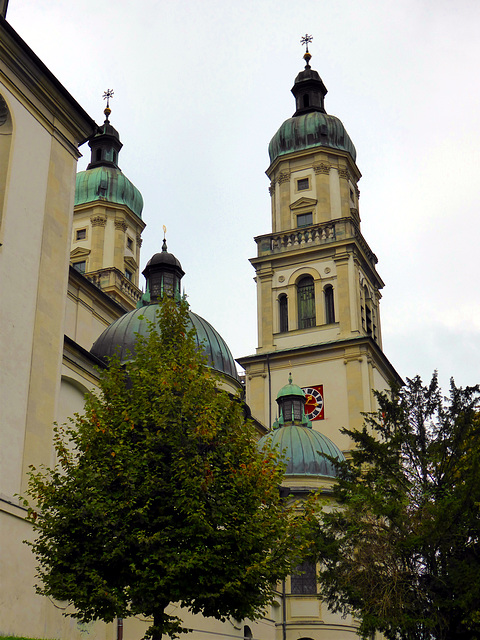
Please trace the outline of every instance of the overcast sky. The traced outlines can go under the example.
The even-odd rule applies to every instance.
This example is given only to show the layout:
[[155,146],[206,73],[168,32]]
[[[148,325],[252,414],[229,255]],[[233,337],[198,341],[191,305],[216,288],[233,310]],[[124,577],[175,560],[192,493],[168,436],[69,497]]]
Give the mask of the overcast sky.
[[[363,235],[379,259],[378,270],[385,283],[381,308],[384,352],[403,377],[419,373],[426,381],[437,368],[444,388],[452,375],[460,385],[480,383],[479,191],[480,99],[480,3],[476,0],[316,0],[304,3],[293,0],[102,0],[10,0],[7,20],[93,118],[103,122],[103,92],[109,87],[115,91],[110,119],[123,139],[120,167],[143,194],[145,223],[142,265],[160,248],[165,224],[169,250],[179,258],[186,273],[183,281],[192,309],[212,323],[228,343],[235,357],[253,353],[257,345],[255,274],[247,259],[257,254],[253,237],[271,231],[267,144],[282,122],[294,113],[294,99],[290,92],[296,74],[303,68],[301,35],[313,34],[311,63],[327,85],[326,110],[342,120],[357,149],[357,163],[362,173],[360,207]],[[85,169],[89,154],[86,145],[78,168]]]

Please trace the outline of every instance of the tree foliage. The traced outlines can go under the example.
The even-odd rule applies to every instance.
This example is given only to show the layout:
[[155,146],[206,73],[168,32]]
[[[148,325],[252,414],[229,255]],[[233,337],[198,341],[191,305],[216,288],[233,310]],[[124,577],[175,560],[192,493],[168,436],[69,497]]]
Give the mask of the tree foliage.
[[452,381],[449,398],[443,398],[435,374],[429,386],[424,386],[419,377],[407,381],[407,386],[376,394],[379,408],[378,413],[367,415],[363,430],[343,431],[352,438],[355,447],[349,460],[341,465],[336,494],[341,508],[322,515],[319,553],[322,564],[320,580],[324,597],[333,610],[344,612],[351,611],[361,620],[361,637],[370,638],[375,630],[380,631],[390,640],[471,640],[480,637],[480,422],[478,411],[479,387],[457,388]]
[[166,613],[168,603],[177,602],[191,611],[220,619],[258,617],[271,597],[275,582],[285,577],[302,558],[302,522],[294,518],[294,510],[283,505],[278,494],[283,472],[274,452],[257,453],[254,427],[244,419],[243,403],[218,389],[218,380],[195,348],[193,330],[189,330],[186,302],[163,301],[158,318],[159,332],[152,327],[148,337],[137,341],[135,361],[122,366],[115,358],[100,380],[100,392],[87,397],[84,415],[77,415],[70,426],[56,429],[55,446],[58,464],[52,469],[31,470],[29,496],[37,504],[29,510],[37,536],[32,548],[39,562],[37,592],[54,598],[71,602],[77,610],[73,615],[85,622],[95,619],[109,620],[138,614],[154,618],[147,634],[156,638],[167,632],[174,638],[182,629],[181,620]]

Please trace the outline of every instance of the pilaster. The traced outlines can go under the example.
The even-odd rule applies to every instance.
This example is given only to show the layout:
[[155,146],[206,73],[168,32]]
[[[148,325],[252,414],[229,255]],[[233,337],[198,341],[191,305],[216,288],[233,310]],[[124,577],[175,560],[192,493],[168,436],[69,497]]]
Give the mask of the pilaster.
[[90,218],[92,238],[91,243],[91,250],[89,266],[89,271],[95,271],[103,267],[103,260],[105,240],[105,232],[107,220],[106,216],[102,215],[95,215]]

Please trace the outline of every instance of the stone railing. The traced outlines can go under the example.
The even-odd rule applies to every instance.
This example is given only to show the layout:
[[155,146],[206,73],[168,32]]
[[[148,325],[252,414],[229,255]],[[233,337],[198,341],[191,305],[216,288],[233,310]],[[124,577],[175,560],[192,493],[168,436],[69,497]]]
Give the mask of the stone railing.
[[327,222],[277,233],[267,234],[254,238],[258,246],[258,256],[282,253],[288,251],[323,245],[352,238],[356,238],[359,244],[369,259],[375,264],[378,260],[368,246],[359,229],[358,224],[351,218],[341,218]]
[[135,302],[139,300],[142,294],[142,293],[135,284],[126,278],[124,274],[117,269],[112,267],[99,270],[85,274],[86,277],[98,287],[112,295],[115,289],[119,290],[124,294]]

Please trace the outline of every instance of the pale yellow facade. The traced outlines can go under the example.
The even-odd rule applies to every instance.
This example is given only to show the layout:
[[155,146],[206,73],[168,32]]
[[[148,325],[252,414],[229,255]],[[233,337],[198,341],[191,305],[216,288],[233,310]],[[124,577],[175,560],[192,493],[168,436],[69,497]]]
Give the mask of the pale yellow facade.
[[[399,377],[382,352],[382,342],[379,307],[383,283],[376,270],[377,259],[361,234],[360,228],[358,180],[361,174],[349,153],[337,149],[314,148],[285,154],[273,162],[267,172],[270,179],[272,232],[256,238],[258,253],[251,261],[256,271],[258,315],[258,346],[256,354],[239,359],[246,372],[247,402],[258,420],[267,426],[276,418],[275,394],[286,382],[291,371],[295,383],[302,387],[323,385],[325,419],[314,422],[314,427],[320,430],[345,452],[352,444],[338,432],[341,427],[360,427],[363,421],[361,413],[375,410],[373,389],[383,389]],[[298,284],[306,275],[313,279],[315,316],[311,327],[299,327]],[[329,287],[333,293],[333,317],[328,317],[325,292]],[[282,297],[286,302],[288,328],[282,327],[280,304]],[[298,226],[299,216],[310,216],[308,225]]]
[[[0,19],[0,310],[0,566],[0,634],[41,638],[115,640],[118,636],[117,624],[92,623],[85,626],[62,615],[66,605],[35,595],[35,560],[24,542],[33,535],[20,496],[25,493],[29,467],[55,464],[52,442],[53,425],[83,410],[85,393],[97,388],[100,362],[88,352],[100,334],[139,301],[140,246],[144,222],[126,206],[99,200],[74,207],[76,165],[80,144],[97,133],[97,126],[5,22]],[[313,424],[345,452],[352,444],[338,432],[342,426],[357,427],[362,423],[361,412],[375,408],[372,389],[382,389],[397,375],[382,352],[379,306],[382,282],[376,270],[376,259],[360,233],[358,169],[348,152],[318,148],[285,155],[271,164],[272,233],[256,238],[259,254],[251,261],[256,271],[258,298],[258,352],[240,360],[246,371],[246,399],[256,420],[269,430],[276,416],[275,394],[286,384],[290,371],[297,386],[323,385],[325,408],[324,419]],[[357,637],[353,622],[330,613],[316,595],[293,595],[289,578],[261,620],[221,622],[180,612],[186,626],[195,630],[187,639],[255,637],[262,640],[347,639]],[[315,323],[307,328],[299,327],[298,282],[307,275],[314,279]],[[287,483],[292,492],[331,489],[332,479],[289,477]],[[124,622],[124,638],[140,640],[148,622],[133,618]],[[232,393],[238,392],[239,383],[225,377],[221,384]],[[334,318],[324,299],[327,287],[332,288]],[[279,312],[282,295],[287,299],[287,314],[282,323]],[[71,267],[85,262],[85,276]],[[311,215],[311,224],[299,226],[300,218]],[[179,615],[178,607],[172,604],[167,612]]]
[[128,310],[134,309],[141,295],[139,287],[139,274],[141,234],[146,224],[127,207],[99,200],[99,201],[75,206],[70,259],[73,265],[85,261],[85,272],[91,280]]

